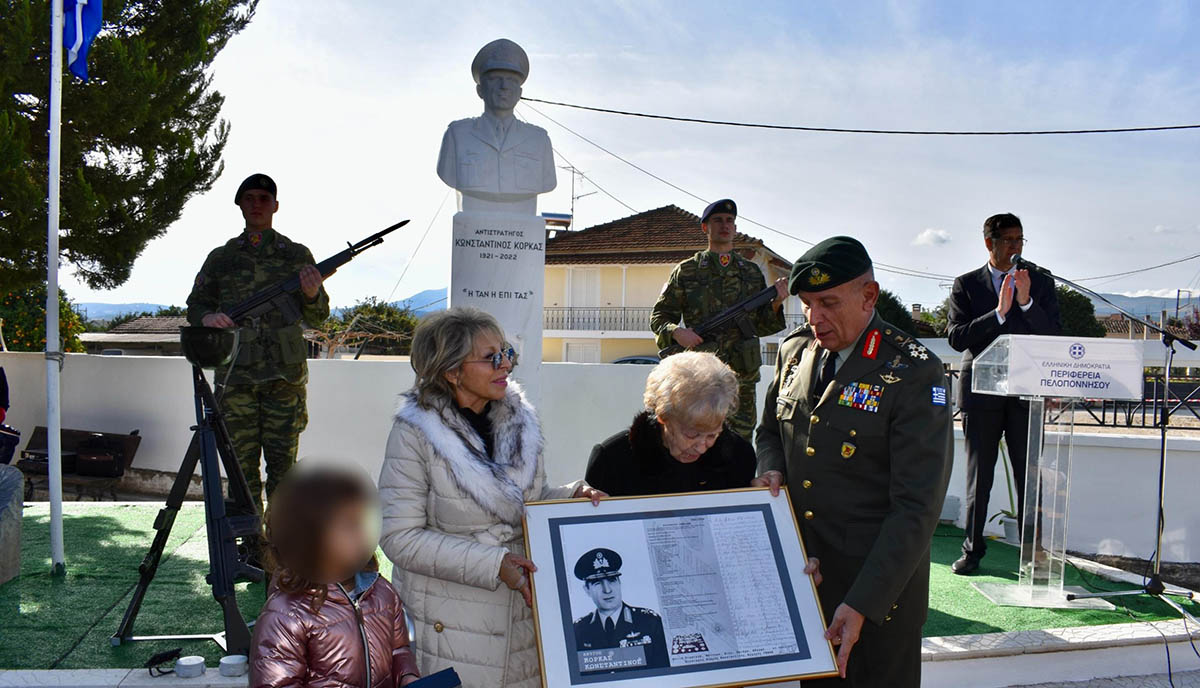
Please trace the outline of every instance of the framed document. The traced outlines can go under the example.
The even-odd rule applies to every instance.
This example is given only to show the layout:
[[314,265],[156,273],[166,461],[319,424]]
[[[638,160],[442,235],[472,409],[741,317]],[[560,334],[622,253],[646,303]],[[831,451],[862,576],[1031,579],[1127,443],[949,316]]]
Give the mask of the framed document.
[[774,499],[765,487],[738,490],[677,495],[604,499],[597,508],[588,501],[552,501],[527,504],[525,526],[527,555],[539,566],[533,577],[534,613],[544,687],[586,686],[668,688],[745,686],[836,675],[836,655],[824,636],[825,622],[811,577],[803,573],[807,559],[786,490]]

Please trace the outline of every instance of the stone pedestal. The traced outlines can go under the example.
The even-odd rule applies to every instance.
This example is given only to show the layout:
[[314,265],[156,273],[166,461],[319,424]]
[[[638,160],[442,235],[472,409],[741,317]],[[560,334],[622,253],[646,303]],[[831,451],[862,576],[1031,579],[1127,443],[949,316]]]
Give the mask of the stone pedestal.
[[24,478],[20,470],[10,465],[0,465],[0,585],[18,576],[20,571],[20,541],[23,504]]
[[456,213],[453,219],[453,237],[449,294],[449,306],[474,306],[496,317],[521,358],[513,376],[522,384],[529,399],[536,407],[540,403],[545,250],[545,221],[537,215],[466,210]]

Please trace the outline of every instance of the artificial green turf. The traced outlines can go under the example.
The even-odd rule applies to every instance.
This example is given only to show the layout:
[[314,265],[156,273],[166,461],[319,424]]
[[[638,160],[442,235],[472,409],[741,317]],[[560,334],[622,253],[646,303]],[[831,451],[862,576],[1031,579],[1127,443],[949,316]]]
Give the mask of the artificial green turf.
[[[1018,548],[996,541],[990,541],[980,572],[971,576],[957,576],[950,571],[949,565],[961,555],[962,530],[942,525],[938,527],[932,545],[932,561],[928,620],[923,629],[923,635],[927,637],[1123,623],[1177,618],[1177,614],[1165,603],[1147,596],[1115,598],[1111,601],[1118,607],[1112,611],[1051,609],[996,606],[971,586],[971,582],[1017,582]],[[1064,585],[1077,585],[1093,590],[1120,590],[1135,588],[1079,572],[1068,565]],[[1185,606],[1194,614],[1200,614],[1200,606],[1193,602]]]
[[[64,544],[67,560],[67,577],[61,580],[49,576],[49,517],[46,503],[26,505],[23,520],[21,577],[0,586],[0,669],[32,669],[125,668],[142,666],[153,653],[180,647],[185,655],[201,655],[214,667],[223,652],[211,641],[163,641],[128,643],[114,648],[109,639],[121,621],[138,576],[138,568],[154,536],[153,521],[161,505],[99,505],[68,503],[64,505]],[[208,556],[202,504],[187,503],[177,517],[155,579],[150,586],[134,626],[134,635],[217,633],[222,629],[221,612],[205,580]],[[265,597],[264,584],[239,583],[236,587],[239,606],[247,620],[256,617]],[[391,564],[380,555],[380,571],[390,578]]]
[[[45,504],[26,505],[23,523],[21,577],[0,586],[0,669],[138,668],[154,653],[180,646],[185,654],[201,654],[213,666],[222,653],[214,643],[205,641],[136,643],[113,647],[109,640],[121,619],[138,576],[137,569],[153,537],[153,521],[160,505],[98,505],[69,503],[65,505],[64,532],[67,561],[67,578],[57,579],[49,576],[48,509]],[[980,575],[967,578],[951,575],[949,565],[958,555],[963,531],[940,526],[934,539],[929,618],[923,634],[937,636],[1131,622],[1123,607],[1110,612],[997,607],[969,586],[972,581],[1016,581],[1017,549],[997,542],[991,544]],[[147,594],[134,629],[137,635],[219,632],[221,613],[204,579],[208,567],[202,506],[191,502],[181,509],[156,577]],[[1174,612],[1156,599],[1123,598],[1135,620],[1174,618]],[[264,585],[237,585],[239,605],[247,619],[255,617],[263,601]],[[1072,570],[1067,584],[1095,583],[1109,589],[1128,587],[1089,577],[1085,580]],[[381,571],[390,578],[391,564],[381,556]],[[1200,615],[1200,606],[1192,604],[1192,612]]]

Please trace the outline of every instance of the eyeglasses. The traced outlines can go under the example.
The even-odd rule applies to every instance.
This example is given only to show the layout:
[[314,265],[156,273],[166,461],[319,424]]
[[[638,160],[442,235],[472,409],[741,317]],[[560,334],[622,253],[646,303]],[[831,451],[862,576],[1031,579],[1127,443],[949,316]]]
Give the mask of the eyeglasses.
[[1011,238],[1005,238],[1001,237],[993,240],[998,243],[1004,243],[1011,246],[1025,246],[1029,241],[1023,237]]
[[501,368],[506,358],[514,368],[517,364],[518,360],[518,355],[513,347],[507,346],[489,357],[489,358],[479,360],[465,361],[465,363],[490,363],[495,371]]

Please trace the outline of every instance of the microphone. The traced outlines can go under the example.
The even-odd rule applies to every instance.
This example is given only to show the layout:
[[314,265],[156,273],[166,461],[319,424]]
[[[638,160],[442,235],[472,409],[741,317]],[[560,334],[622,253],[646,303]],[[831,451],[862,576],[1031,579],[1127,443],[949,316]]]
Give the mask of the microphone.
[[1052,274],[1049,270],[1038,265],[1026,259],[1020,254],[1013,254],[1009,259],[1016,269],[1022,269],[1042,273],[1048,275]]

